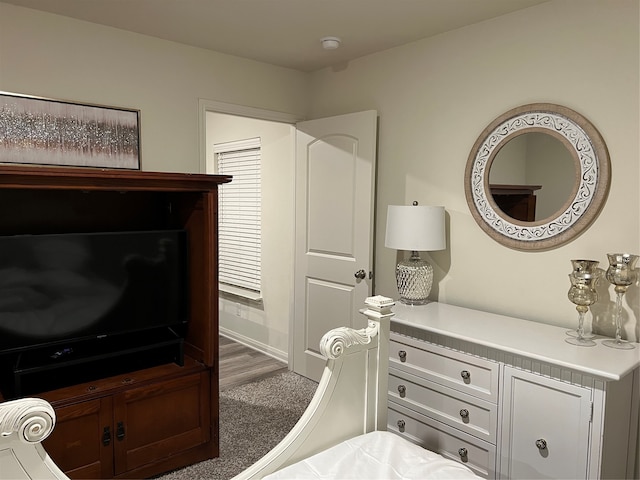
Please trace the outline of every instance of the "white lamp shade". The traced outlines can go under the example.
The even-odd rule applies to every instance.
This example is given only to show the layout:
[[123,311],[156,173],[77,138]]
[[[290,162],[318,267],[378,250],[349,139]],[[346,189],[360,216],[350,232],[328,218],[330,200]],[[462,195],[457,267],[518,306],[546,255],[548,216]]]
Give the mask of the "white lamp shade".
[[405,206],[389,205],[388,210],[386,227],[385,246],[396,250],[419,251],[434,251],[446,249],[445,216],[445,208],[441,206]]

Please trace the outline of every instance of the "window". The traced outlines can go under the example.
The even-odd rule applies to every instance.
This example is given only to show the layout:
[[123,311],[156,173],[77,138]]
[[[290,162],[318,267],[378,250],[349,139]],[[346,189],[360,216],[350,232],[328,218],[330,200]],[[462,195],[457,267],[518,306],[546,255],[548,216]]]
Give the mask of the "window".
[[220,290],[257,300],[261,298],[261,146],[260,137],[244,140],[215,144],[214,149],[218,174],[234,176],[232,182],[224,185],[220,190],[219,199],[219,280]]

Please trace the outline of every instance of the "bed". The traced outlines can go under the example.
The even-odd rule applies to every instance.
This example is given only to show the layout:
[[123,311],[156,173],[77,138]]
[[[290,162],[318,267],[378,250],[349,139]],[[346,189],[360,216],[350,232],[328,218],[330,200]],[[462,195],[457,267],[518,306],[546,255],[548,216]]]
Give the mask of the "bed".
[[317,390],[306,411],[288,435],[259,461],[238,475],[232,480],[347,479],[387,480],[394,479],[454,479],[479,478],[466,466],[418,446],[395,434],[386,431],[388,355],[390,320],[394,303],[390,298],[375,296],[367,299],[362,313],[367,317],[368,327],[360,330],[342,327],[329,331],[321,340],[320,351],[328,359]]
[[[304,414],[286,437],[260,460],[235,477],[234,480],[264,479],[272,480],[295,479],[419,479],[480,478],[463,465],[417,446],[395,434],[386,431],[389,328],[394,303],[392,299],[380,296],[367,298],[361,313],[367,317],[368,327],[359,330],[343,327],[331,330],[322,339],[319,350],[328,359],[316,392]],[[0,403],[0,479],[20,480],[25,479],[63,480],[68,478],[53,462],[40,443],[49,435],[55,424],[55,410],[45,401],[34,397]]]
[[383,431],[373,431],[344,441],[335,446],[286,467],[264,478],[265,480],[316,479],[365,479],[370,480],[417,479],[421,480],[438,479],[478,479],[473,472],[463,465],[452,461],[412,443],[391,432]]

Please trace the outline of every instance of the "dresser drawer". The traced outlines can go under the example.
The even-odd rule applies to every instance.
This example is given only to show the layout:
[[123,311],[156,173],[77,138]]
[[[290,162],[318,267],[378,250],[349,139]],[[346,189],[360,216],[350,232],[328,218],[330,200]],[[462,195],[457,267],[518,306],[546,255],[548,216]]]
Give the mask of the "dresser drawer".
[[398,369],[449,387],[492,402],[497,404],[498,392],[499,364],[488,360],[479,358],[442,347],[392,333],[390,344],[390,367]]
[[389,400],[428,416],[453,427],[491,443],[496,444],[497,418],[497,405],[492,403],[416,376],[390,368],[389,375]]
[[495,457],[496,449],[494,445],[473,437],[402,406],[390,402],[388,412],[388,430],[398,434],[412,442],[432,451],[436,452],[445,457],[464,464],[480,477],[491,479],[495,479]]

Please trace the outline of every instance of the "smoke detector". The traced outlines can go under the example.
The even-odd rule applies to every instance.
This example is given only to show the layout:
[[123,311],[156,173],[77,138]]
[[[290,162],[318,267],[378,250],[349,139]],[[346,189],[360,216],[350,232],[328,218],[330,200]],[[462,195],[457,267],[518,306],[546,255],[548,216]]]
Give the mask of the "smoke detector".
[[340,46],[341,42],[341,39],[337,37],[329,36],[328,37],[324,37],[320,39],[322,46],[325,50],[332,50],[336,49]]

